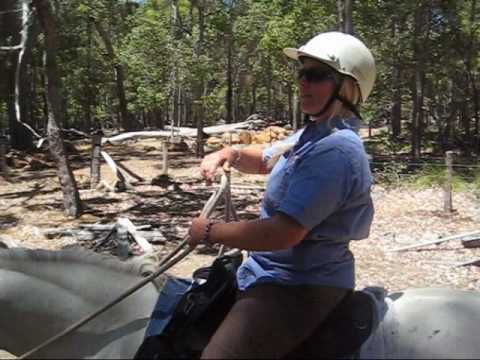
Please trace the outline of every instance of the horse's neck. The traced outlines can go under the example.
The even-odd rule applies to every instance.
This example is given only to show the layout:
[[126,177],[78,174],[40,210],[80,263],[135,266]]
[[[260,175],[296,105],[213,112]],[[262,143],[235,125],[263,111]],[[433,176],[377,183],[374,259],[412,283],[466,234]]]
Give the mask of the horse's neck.
[[[8,271],[8,261],[2,261],[0,272],[0,347],[18,355],[29,350],[44,340],[58,333],[85,316],[91,313],[117,297],[121,293],[139,280],[137,276],[91,264],[52,262],[26,263],[14,262]],[[90,357],[110,344],[127,339],[131,334],[141,332],[146,325],[146,321],[157,297],[157,291],[152,285],[148,286],[83,327],[63,343],[63,349],[52,346],[51,352],[44,353],[45,357],[66,356],[65,351],[82,344],[83,349],[85,356]],[[60,341],[58,347],[62,346]]]
[[113,268],[90,263],[59,261],[8,260],[1,259],[0,268],[6,270],[22,274],[32,281],[39,281],[69,292],[92,302],[102,302],[114,292],[121,292],[141,278],[136,274],[129,273]]

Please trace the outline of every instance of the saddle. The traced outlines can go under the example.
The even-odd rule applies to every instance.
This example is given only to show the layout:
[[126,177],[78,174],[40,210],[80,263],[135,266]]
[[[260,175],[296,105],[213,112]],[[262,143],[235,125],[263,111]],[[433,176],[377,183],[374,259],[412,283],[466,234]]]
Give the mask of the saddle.
[[[237,288],[235,274],[242,260],[241,255],[235,256],[224,256],[216,259],[211,267],[198,269],[194,274],[193,281],[182,279],[169,279],[163,289],[151,318],[144,341],[135,355],[135,359],[198,358],[211,337],[221,323],[235,301]],[[373,331],[376,307],[373,299],[366,293],[359,291],[349,292],[312,336],[297,347],[285,358],[339,358],[353,356]]]
[[135,355],[135,359],[199,358],[203,350],[229,311],[235,301],[237,289],[236,278],[236,272],[242,261],[242,256],[240,252],[233,255],[225,255],[216,259],[212,266],[196,270],[193,274],[193,280],[179,279],[174,278],[168,279],[160,295],[151,317],[144,341]]

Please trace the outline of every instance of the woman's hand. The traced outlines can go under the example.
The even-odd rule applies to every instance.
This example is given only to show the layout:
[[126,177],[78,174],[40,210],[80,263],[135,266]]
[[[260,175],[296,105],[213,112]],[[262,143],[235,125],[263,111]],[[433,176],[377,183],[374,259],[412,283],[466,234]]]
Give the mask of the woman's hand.
[[189,232],[190,238],[189,236],[188,242],[191,247],[194,247],[201,243],[205,240],[205,235],[209,221],[206,217],[200,216],[193,219]]
[[231,162],[237,155],[238,151],[231,148],[225,148],[221,150],[205,156],[200,165],[201,173],[207,182],[210,183],[214,180],[215,174],[218,168],[222,166],[226,161]]

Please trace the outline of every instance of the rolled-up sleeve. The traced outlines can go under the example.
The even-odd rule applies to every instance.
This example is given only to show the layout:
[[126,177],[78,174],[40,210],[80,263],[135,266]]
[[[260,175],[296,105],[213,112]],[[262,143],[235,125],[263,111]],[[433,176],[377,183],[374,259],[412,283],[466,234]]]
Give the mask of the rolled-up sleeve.
[[267,161],[271,159],[280,153],[283,153],[285,148],[293,146],[298,140],[301,135],[303,131],[303,129],[302,129],[282,140],[276,142],[271,145],[271,146],[264,149],[262,154],[264,162],[265,161]]
[[309,230],[318,225],[341,207],[347,199],[352,187],[353,178],[351,165],[345,154],[339,149],[335,147],[329,147],[324,149],[319,149],[302,160],[296,167],[291,175],[286,195],[280,204],[277,210],[288,215]]

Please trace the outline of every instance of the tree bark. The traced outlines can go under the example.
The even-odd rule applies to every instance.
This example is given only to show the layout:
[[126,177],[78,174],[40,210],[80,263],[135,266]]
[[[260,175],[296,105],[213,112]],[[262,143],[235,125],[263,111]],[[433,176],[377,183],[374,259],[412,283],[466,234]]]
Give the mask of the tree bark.
[[353,34],[353,21],[352,17],[353,9],[353,0],[337,0],[338,20],[338,24],[339,31],[349,34]]
[[44,33],[45,53],[44,57],[47,80],[47,99],[49,109],[47,131],[50,151],[52,156],[57,164],[60,183],[63,194],[63,202],[65,211],[67,216],[78,217],[81,213],[81,203],[76,183],[71,169],[67,159],[61,129],[64,114],[61,108],[61,80],[58,73],[56,58],[56,53],[58,46],[58,35],[55,20],[53,16],[51,6],[48,0],[33,0],[32,3],[37,10],[38,18]]

